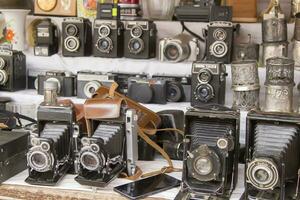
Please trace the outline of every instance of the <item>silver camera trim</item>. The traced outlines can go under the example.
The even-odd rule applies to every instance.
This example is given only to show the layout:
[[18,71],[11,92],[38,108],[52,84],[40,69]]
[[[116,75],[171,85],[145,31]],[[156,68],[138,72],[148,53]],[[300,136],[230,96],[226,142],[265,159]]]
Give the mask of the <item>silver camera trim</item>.
[[[111,32],[111,28],[106,24],[104,24],[100,25],[100,27],[98,29],[98,33],[100,37],[108,37],[109,36]],[[101,33],[101,29],[102,29],[105,28],[108,30],[107,33],[108,34],[103,34]]]
[[43,82],[51,81],[52,82],[56,82],[57,84],[57,93],[60,93],[61,91],[61,85],[60,81],[56,78],[55,77],[51,77],[47,79]]
[[90,98],[95,94],[90,93],[89,90],[90,88],[94,87],[96,92],[101,86],[101,83],[97,81],[91,81],[87,83],[84,85],[84,91],[83,91],[86,96],[86,97]]
[[[131,53],[136,55],[141,53],[145,48],[145,44],[143,40],[142,39],[137,37],[138,38],[131,38],[128,43],[128,48],[130,52]],[[131,45],[135,39],[137,41],[141,44],[141,46],[138,50],[134,50]]]
[[[107,54],[111,52],[114,47],[113,46],[113,40],[112,42],[111,38],[107,37],[99,37],[95,45],[96,45],[96,47],[99,51],[103,53],[107,53]],[[105,50],[101,48],[100,48],[99,44],[100,40],[105,40],[109,43],[109,47]]]
[[[64,30],[67,36],[76,36],[77,35],[79,31],[77,26],[74,24],[67,24]],[[73,27],[75,31],[75,33],[73,34],[69,34],[67,30],[71,27]]]
[[[5,85],[7,83],[8,79],[8,75],[6,71],[4,70],[0,70],[0,85]],[[2,76],[2,81],[1,79]]]
[[[87,170],[92,171],[97,171],[102,168],[105,164],[105,160],[106,160],[104,156],[100,150],[100,147],[98,152],[94,152],[92,149],[92,145],[88,145],[88,146],[83,147],[81,151],[79,159],[82,166],[84,168]],[[94,158],[96,162],[96,163],[95,167],[91,167],[86,165],[83,159],[84,157],[85,156],[90,156]]]
[[[215,41],[214,44],[213,42],[209,48],[209,50],[210,54],[214,56],[214,57],[221,58],[225,56],[228,52],[228,48],[227,44],[223,41]],[[217,47],[219,47],[220,45],[223,49],[223,52],[219,53],[217,51]]]
[[5,69],[3,68],[7,65],[6,64],[5,60],[1,57],[0,58],[0,70]]
[[[64,46],[66,50],[70,52],[74,52],[78,51],[78,50],[80,47],[80,41],[77,37],[73,36],[67,36],[69,37],[65,38],[64,42]],[[75,42],[75,44],[74,48],[71,48],[69,44],[70,40],[71,41]]]
[[[227,36],[227,32],[222,28],[218,28],[214,30],[213,34],[213,38],[218,41],[222,41],[226,40]],[[222,39],[221,37],[220,39],[217,35],[218,33],[222,33],[223,35]]]
[[[45,172],[49,171],[53,168],[54,164],[54,158],[53,154],[47,151],[44,151],[41,146],[41,145],[33,147],[29,150],[29,151],[27,155],[27,162],[29,167],[34,170],[38,172]],[[45,159],[45,163],[43,166],[39,166],[35,165],[32,161],[32,157],[37,154],[41,155]]]
[[[131,28],[130,33],[131,37],[135,38],[139,38],[142,37],[143,33],[143,28],[139,25],[137,24]],[[134,35],[133,31],[135,29],[137,29],[141,32],[137,35],[138,36]]]

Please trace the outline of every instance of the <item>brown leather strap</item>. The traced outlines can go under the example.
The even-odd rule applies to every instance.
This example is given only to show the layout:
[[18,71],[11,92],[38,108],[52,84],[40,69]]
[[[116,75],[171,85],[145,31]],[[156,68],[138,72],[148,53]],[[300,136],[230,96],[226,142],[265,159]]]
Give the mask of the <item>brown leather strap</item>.
[[137,166],[136,169],[136,173],[132,176],[128,176],[126,172],[125,174],[124,172],[120,174],[120,178],[123,178],[134,181],[135,180],[139,179],[142,175],[143,173],[141,169]]

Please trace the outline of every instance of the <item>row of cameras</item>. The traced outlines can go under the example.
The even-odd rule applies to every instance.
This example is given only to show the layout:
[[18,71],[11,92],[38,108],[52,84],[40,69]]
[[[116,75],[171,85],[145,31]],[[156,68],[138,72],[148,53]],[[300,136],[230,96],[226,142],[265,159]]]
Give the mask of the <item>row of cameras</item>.
[[[135,162],[138,158],[137,137],[137,122],[135,110],[128,109],[121,114],[123,120],[92,120],[92,135],[83,137],[74,119],[75,114],[71,105],[57,104],[56,94],[57,90],[57,82],[45,82],[45,100],[38,109],[38,131],[32,134],[30,148],[27,154],[27,159],[29,170],[29,176],[26,180],[27,183],[42,185],[54,185],[61,179],[64,174],[72,172],[78,175],[75,179],[79,184],[101,187],[105,187],[111,180],[116,178],[123,170],[132,175],[136,169]],[[236,185],[240,150],[239,139],[239,113],[219,105],[208,107],[198,107],[190,108],[185,115],[185,134],[180,143],[180,150],[174,147],[173,151],[180,151],[183,158],[183,183],[177,199],[182,199],[182,194],[187,193],[194,198],[203,196],[229,198]],[[277,112],[253,111],[248,112],[247,120],[246,163],[245,194],[248,199],[256,199],[260,197],[264,199],[296,199],[300,196],[296,191],[299,186],[297,181],[299,178],[298,171],[300,167],[300,152],[298,147],[300,142],[300,133],[299,126],[300,116],[296,114]],[[273,82],[276,78],[272,77],[269,81]],[[63,121],[60,115],[65,115]],[[126,151],[123,150],[126,144]]]

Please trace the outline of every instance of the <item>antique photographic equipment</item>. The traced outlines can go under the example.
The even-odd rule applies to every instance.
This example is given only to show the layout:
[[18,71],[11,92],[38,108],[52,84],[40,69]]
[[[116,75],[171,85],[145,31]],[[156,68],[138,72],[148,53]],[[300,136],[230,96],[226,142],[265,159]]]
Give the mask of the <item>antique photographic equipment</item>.
[[267,60],[266,77],[265,88],[266,90],[265,95],[265,105],[263,111],[268,112],[283,112],[288,113],[293,112],[293,89],[295,85],[294,78],[294,61],[290,59],[282,57],[274,57],[276,58],[271,58]]
[[299,122],[300,118],[299,115],[293,114],[279,114],[259,112],[255,112],[253,111],[247,115],[247,133],[246,148],[245,193],[244,195],[245,199],[274,199],[278,200],[299,199],[298,188],[300,162],[299,158]]
[[118,5],[120,8],[120,16],[121,20],[138,20],[136,19],[141,18],[141,11],[140,0],[118,0]]
[[117,76],[115,75],[110,73],[106,74],[100,72],[84,71],[79,71],[77,75],[77,97],[80,98],[86,99],[87,98],[91,98],[98,89],[103,85],[109,87],[116,81]]
[[216,5],[220,5],[220,1],[216,0],[191,0],[193,1],[185,2],[181,2],[180,5],[175,8],[175,12],[174,15],[177,20],[182,21],[187,21],[204,22],[208,22],[210,17],[210,11],[211,7]]
[[154,58],[156,55],[156,43],[157,31],[155,23],[151,21],[127,21],[125,22],[124,43],[124,57],[128,58],[141,59],[145,59]]
[[167,81],[166,92],[167,101],[170,102],[190,102],[191,98],[191,77],[189,76],[183,77],[177,76],[159,75],[155,75],[151,77],[157,79],[162,79]]
[[145,78],[149,77],[145,74],[128,73],[122,72],[112,72],[113,74],[117,76],[117,81],[116,81],[118,84],[119,85],[117,89],[121,94],[127,95],[128,93],[128,87],[129,81],[128,83],[129,78],[133,77],[140,78]]
[[233,49],[233,56],[232,60],[235,61],[251,60],[255,60],[258,61],[259,59],[259,54],[260,46],[258,43],[254,43],[250,34],[248,36],[249,39],[248,42],[245,42],[235,43]]
[[0,176],[0,183],[4,182],[5,181],[23,171],[27,168],[26,157],[28,138],[29,135],[28,132],[18,130],[6,131],[0,130],[0,144],[1,150],[0,157],[0,161],[2,164],[0,167]]
[[45,19],[40,22],[36,27],[36,32],[35,41],[34,52],[35,56],[52,56],[52,55],[57,53],[58,52],[59,44],[58,34],[58,30],[57,26],[52,23],[50,19]]
[[54,185],[70,170],[74,167],[74,159],[73,150],[76,151],[73,147],[73,142],[77,139],[79,132],[79,128],[76,124],[76,118],[74,109],[72,104],[57,103],[57,96],[58,82],[46,81],[44,85],[44,102],[39,106],[37,115],[38,123],[38,137],[32,137],[30,140],[30,148],[27,154],[27,159],[29,174],[28,178],[25,181],[30,184],[37,185]]
[[75,17],[77,14],[77,1],[71,0],[34,0],[34,14],[37,15],[41,15],[60,16],[70,16]]
[[159,45],[159,60],[162,61],[176,62],[189,61],[196,61],[200,52],[199,41],[198,39],[191,36],[192,35],[184,34],[179,34],[172,38],[165,38],[160,40]]
[[124,47],[124,26],[122,22],[117,20],[112,20],[96,19],[94,23],[93,49],[93,52],[94,56],[99,57],[103,57],[118,58],[123,57]]
[[26,87],[26,56],[20,51],[16,51],[11,49],[11,46],[2,45],[1,47],[0,45],[0,91],[9,91],[11,92],[25,89]]
[[62,52],[63,56],[70,57],[76,57],[89,56],[92,52],[92,30],[91,23],[89,19],[81,18],[65,18],[62,23]]
[[226,78],[227,74],[226,73],[226,69],[225,65],[219,63],[209,62],[194,62],[192,69],[192,81],[191,85],[192,89],[191,100],[191,105],[194,107],[200,107],[209,104],[221,104],[221,105],[225,103],[225,96]]
[[230,17],[231,7],[220,7],[214,6],[216,7],[212,7],[211,12],[212,12],[210,17],[211,19],[208,25],[208,29],[206,43],[206,60],[224,63],[226,64],[231,62],[232,56],[232,52],[234,32],[234,27]]
[[57,91],[58,96],[68,97],[75,96],[76,96],[76,76],[72,75],[69,73],[62,71],[47,71],[45,75],[38,75],[38,86],[37,90],[39,95],[43,95],[44,93],[44,83],[47,82],[52,81],[57,82],[58,86]]
[[241,110],[248,111],[253,109],[258,110],[259,108],[259,99],[260,87],[257,62],[256,60],[249,60],[247,61],[237,61],[233,62],[231,66],[232,78],[233,101],[232,109],[236,110]]
[[[137,116],[134,110],[129,109],[125,113],[121,114],[120,119],[108,120],[103,121],[93,120],[92,123],[93,135],[90,137],[83,137],[81,140],[81,149],[79,153],[79,161],[80,165],[79,169],[79,173],[75,180],[81,184],[86,185],[100,187],[104,187],[117,177],[120,173],[128,168],[131,174],[135,174],[135,162],[137,159]],[[127,158],[133,160],[127,162]]]
[[239,114],[236,112],[224,107],[216,106],[212,106],[211,108],[203,109],[190,109],[186,114],[186,129],[184,139],[184,149],[182,182],[183,182],[181,189],[176,199],[184,199],[179,197],[183,194],[185,194],[190,198],[183,198],[186,199],[215,199],[220,198],[229,199],[231,193],[234,189],[237,181],[239,153]]
[[234,0],[228,0],[225,5],[232,6],[233,12],[233,21],[236,22],[256,22],[257,20],[257,4],[256,0],[238,0],[240,1]]
[[278,57],[287,57],[288,55],[288,42],[277,42],[273,43],[264,43],[262,44],[263,48],[262,57],[262,65],[265,67],[267,63],[266,62],[269,58]]
[[115,3],[99,3],[98,1],[97,6],[97,19],[103,19],[116,20],[120,19],[120,7]]
[[146,78],[136,77],[132,77],[128,79],[128,97],[138,102],[148,104],[146,103],[166,104],[167,102],[167,96],[166,92],[167,86],[167,80],[163,79],[155,78],[148,79]]
[[293,58],[295,62],[295,69],[298,70],[299,70],[300,66],[300,13],[299,13],[295,15],[295,28],[294,32],[293,49]]

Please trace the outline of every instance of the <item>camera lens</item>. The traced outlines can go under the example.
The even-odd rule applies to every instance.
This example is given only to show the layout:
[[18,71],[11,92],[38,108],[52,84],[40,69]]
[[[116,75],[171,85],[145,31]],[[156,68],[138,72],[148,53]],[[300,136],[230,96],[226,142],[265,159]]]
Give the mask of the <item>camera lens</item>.
[[39,172],[43,172],[48,171],[51,166],[50,165],[51,161],[50,160],[50,156],[45,153],[46,152],[40,151],[35,151],[30,154],[29,155],[28,163],[30,167],[34,170]]
[[3,69],[5,66],[5,60],[2,58],[0,58],[0,69]]
[[0,70],[0,85],[5,85],[6,84],[8,80],[8,76],[6,71],[2,70]]
[[204,102],[208,102],[209,100],[213,98],[214,94],[213,93],[213,88],[208,84],[202,84],[197,87],[196,92],[197,99]]
[[180,52],[177,46],[172,44],[168,45],[167,45],[164,51],[164,54],[167,59],[171,61],[173,61],[178,60],[178,59],[180,56]]
[[262,183],[264,183],[269,180],[270,177],[268,172],[266,170],[262,169],[258,170],[257,170],[254,175],[257,180]]
[[131,53],[133,54],[137,54],[141,53],[144,49],[144,44],[143,40],[142,40],[139,38],[132,38],[129,42],[129,43],[128,47]]
[[92,98],[92,97],[95,93],[101,86],[101,85],[102,84],[97,81],[90,81],[92,82],[88,82],[84,87],[83,91],[86,97],[88,98]]
[[181,84],[177,83],[169,83],[167,86],[167,100],[170,102],[179,102],[181,100],[182,96],[182,89],[183,91]]
[[211,55],[216,56],[214,57],[220,58],[224,57],[227,53],[228,52],[228,48],[225,42],[221,41],[217,41],[213,43],[210,47],[210,51]]
[[131,36],[137,38],[141,37],[143,32],[141,27],[140,26],[136,26],[132,28],[131,31]]
[[213,36],[215,40],[224,41],[226,39],[227,35],[226,31],[223,29],[216,29],[213,34]]
[[69,36],[73,36],[77,35],[78,31],[78,29],[76,25],[72,24],[68,24],[65,29],[65,33]]
[[95,153],[90,152],[86,152],[81,155],[81,160],[80,158],[82,166],[88,170],[93,171],[97,170],[98,168],[102,166],[102,163],[99,158]]
[[109,38],[99,38],[98,42],[97,43],[97,47],[100,52],[104,53],[108,53],[113,49],[112,40]]
[[195,161],[195,168],[197,172],[201,175],[207,175],[211,173],[213,169],[213,164],[209,158],[207,157],[203,157],[198,159]]
[[79,49],[80,45],[80,42],[78,38],[71,36],[70,36],[66,38],[64,43],[64,47],[67,48],[65,49],[71,52],[75,52]]
[[198,79],[199,81],[203,83],[207,83],[211,81],[212,77],[211,73],[207,70],[205,69],[206,70],[202,70],[199,72]]
[[110,28],[106,25],[101,25],[98,30],[98,34],[102,37],[108,37],[110,33]]

